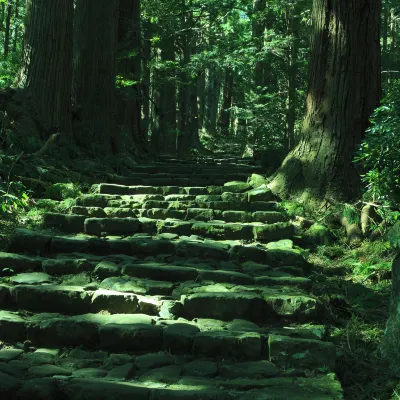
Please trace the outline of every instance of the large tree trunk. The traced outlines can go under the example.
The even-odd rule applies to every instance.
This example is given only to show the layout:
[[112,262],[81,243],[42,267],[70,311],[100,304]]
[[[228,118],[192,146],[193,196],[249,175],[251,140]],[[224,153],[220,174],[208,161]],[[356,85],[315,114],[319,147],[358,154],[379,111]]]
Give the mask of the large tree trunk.
[[25,88],[27,95],[27,100],[31,102],[37,114],[38,120],[43,127],[42,138],[46,140],[55,130],[67,134],[71,134],[71,102],[73,30],[73,0],[61,0],[56,2],[52,0],[27,0],[25,27],[25,42],[22,66],[19,78],[19,86]]
[[76,139],[80,144],[96,153],[109,153],[118,149],[114,137],[116,129],[115,116],[115,66],[117,35],[117,25],[118,17],[117,0],[78,0],[75,13],[75,33],[74,76],[74,96],[75,102],[80,111],[80,124],[76,126],[77,132]]
[[344,1],[315,0],[313,10],[314,30],[307,102],[307,113],[303,126],[302,137],[299,143],[289,154],[276,174],[271,186],[274,191],[285,197],[294,197],[305,203],[319,203],[327,198],[343,201],[353,199],[360,195],[360,176],[352,161],[368,126],[370,117],[373,111],[379,104],[380,92],[380,22],[381,0],[348,0]]
[[119,118],[122,124],[121,128],[122,132],[117,141],[120,150],[135,146],[137,152],[147,147],[147,143],[144,137],[141,128],[141,92],[140,88],[141,74],[141,26],[140,22],[141,8],[141,4],[140,0],[133,2],[130,0],[119,0],[119,7],[118,37],[119,49],[119,55],[118,72],[128,84],[124,85],[120,90],[120,96],[118,110]]

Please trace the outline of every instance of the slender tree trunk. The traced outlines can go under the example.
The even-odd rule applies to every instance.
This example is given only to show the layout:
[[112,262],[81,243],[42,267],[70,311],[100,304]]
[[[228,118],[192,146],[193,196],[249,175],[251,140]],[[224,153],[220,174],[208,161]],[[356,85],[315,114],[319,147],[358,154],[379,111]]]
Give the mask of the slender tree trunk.
[[391,42],[390,51],[393,52],[395,51],[397,44],[397,15],[396,17],[395,12],[392,8],[391,13]]
[[295,146],[295,131],[296,111],[297,89],[298,59],[299,37],[299,25],[300,23],[298,13],[299,12],[298,7],[294,6],[292,12],[287,11],[288,34],[292,38],[288,54],[288,94],[287,103],[286,126],[285,151],[287,153]]
[[204,124],[206,131],[211,133],[216,131],[220,93],[221,89],[221,85],[218,72],[215,66],[208,69],[207,74],[206,92],[205,96],[206,100],[205,109],[205,119]]
[[16,53],[17,49],[17,45],[19,33],[19,20],[18,22],[19,16],[19,5],[20,1],[18,0],[16,0],[15,5],[15,13],[14,15],[15,19],[15,23],[13,40],[13,44],[12,49],[13,53]]
[[383,38],[383,47],[382,49],[384,54],[386,54],[388,49],[388,36],[389,26],[390,8],[386,1],[384,2],[383,13],[382,36]]
[[[266,6],[266,0],[254,0],[253,5],[253,13],[252,32],[252,36],[256,44],[258,52],[262,51],[263,46],[265,26],[265,20],[262,14],[265,10]],[[263,61],[256,61],[254,81],[256,90],[262,87],[264,82],[264,65]]]
[[[181,74],[181,78],[179,90],[179,128],[177,140],[177,151],[179,156],[183,157],[187,156],[189,149],[189,139],[188,137],[190,133],[189,114],[190,116],[190,98],[189,77],[188,73],[185,71]],[[185,43],[183,53],[183,66],[186,67],[190,60],[190,52],[189,43]]]
[[143,57],[143,82],[142,86],[143,100],[143,111],[142,132],[142,136],[144,140],[148,141],[149,132],[151,116],[150,115],[150,96],[151,74],[150,68],[151,50],[152,24],[150,21],[146,21],[144,25],[144,34]]
[[13,6],[12,8],[12,3],[10,2],[7,7],[6,21],[5,30],[4,45],[4,49],[3,54],[5,59],[7,58],[9,54],[9,50],[11,29],[11,22],[12,12]]
[[[236,134],[239,138],[244,143],[245,140],[247,135],[247,123],[246,119],[242,116],[241,117],[240,112],[239,110],[239,114],[237,117],[237,127]],[[245,105],[245,93],[243,89],[239,88],[236,98],[237,107],[241,109],[244,109]],[[244,152],[244,147],[243,150]]]
[[198,118],[199,130],[202,130],[204,125],[205,111],[205,95],[206,79],[206,75],[204,71],[203,71],[198,78]]
[[120,93],[121,97],[119,107],[119,114],[122,114],[120,118],[122,122],[122,134],[118,139],[117,143],[121,149],[127,148],[129,143],[138,150],[146,148],[146,141],[142,135],[141,124],[141,92],[140,88],[141,72],[141,26],[140,22],[141,8],[140,0],[133,2],[130,0],[119,0],[119,20],[118,27],[119,59],[118,68],[120,73],[126,81],[132,82],[122,88]]
[[75,12],[75,32],[76,36],[74,62],[74,96],[76,104],[80,108],[81,120],[76,138],[83,146],[91,150],[96,154],[103,154],[117,151],[117,144],[114,135],[116,130],[115,115],[115,106],[116,102],[115,93],[115,66],[117,35],[117,25],[118,17],[117,0],[98,0],[94,1],[78,0]]
[[69,135],[71,131],[71,95],[72,73],[73,0],[61,0],[56,2],[52,0],[28,0],[26,7],[25,30],[25,42],[22,65],[19,78],[19,86],[24,88],[27,94],[27,98],[32,104],[37,113],[37,117],[44,129],[43,140],[56,131]]
[[345,2],[328,0],[315,0],[313,10],[314,30],[307,102],[307,114],[304,122],[301,141],[289,154],[276,174],[271,186],[274,191],[285,197],[294,197],[305,203],[320,203],[327,199],[333,199],[337,201],[348,201],[360,196],[360,176],[352,161],[368,126],[370,117],[374,109],[379,105],[380,93],[380,22],[381,0],[349,0]]
[[[180,112],[179,119],[179,128],[177,140],[177,152],[180,157],[185,157],[189,154],[191,142],[191,135],[192,135],[190,122],[191,102],[191,85],[189,73],[186,69],[189,63],[192,52],[192,46],[195,46],[193,37],[188,34],[182,35],[183,59],[183,65],[184,70],[181,74],[181,79],[179,91],[179,108]],[[193,14],[190,10],[186,16],[182,16],[182,26],[189,29],[192,25],[193,19]]]
[[161,136],[162,132],[161,131],[163,114],[162,113],[162,79],[161,81],[162,74],[158,68],[154,68],[153,73],[153,83],[152,87],[153,105],[153,113],[151,133],[151,148],[154,154],[156,155],[160,154],[161,148]]
[[229,132],[231,111],[233,95],[233,76],[232,72],[228,69],[226,69],[225,74],[225,78],[223,92],[223,97],[219,120],[219,125],[221,132],[224,136],[228,136]]
[[4,28],[5,9],[5,3],[3,2],[1,3],[0,4],[0,32],[2,32]]
[[[176,68],[166,67],[162,75],[162,84],[161,103],[163,117],[161,123],[162,145],[162,152],[170,154],[175,154],[176,152],[177,133],[176,96],[176,83],[174,69]],[[174,37],[170,37],[166,36],[161,39],[161,59],[168,67],[168,63],[175,62],[175,42]]]

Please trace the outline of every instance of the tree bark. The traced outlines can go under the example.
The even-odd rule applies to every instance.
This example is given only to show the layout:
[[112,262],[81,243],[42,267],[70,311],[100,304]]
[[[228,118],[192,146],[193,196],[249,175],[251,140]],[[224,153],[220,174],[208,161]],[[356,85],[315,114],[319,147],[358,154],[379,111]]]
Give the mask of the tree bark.
[[348,0],[344,2],[336,0],[315,0],[313,10],[314,30],[307,102],[307,113],[302,130],[302,137],[298,145],[290,152],[277,172],[271,185],[273,190],[285,197],[294,197],[305,203],[320,203],[327,197],[339,202],[352,200],[360,195],[360,176],[352,161],[368,126],[370,117],[374,109],[378,106],[381,92],[380,69],[380,22],[381,0]]
[[390,9],[389,5],[387,1],[385,1],[383,7],[383,19],[382,30],[383,46],[382,48],[383,54],[386,54],[388,49],[388,37],[389,25],[390,13]]
[[3,56],[4,54],[4,59],[7,59],[9,54],[10,34],[11,34],[10,29],[11,31],[11,23],[12,11],[13,7],[11,2],[9,2],[7,7],[6,22],[5,28],[4,47]]
[[[189,63],[192,52],[192,41],[193,39],[190,35],[186,34],[182,36],[182,52],[183,50],[182,63],[183,71],[180,75],[179,100],[179,128],[177,140],[177,152],[179,156],[186,157],[190,150],[190,137],[191,133],[190,118],[190,77],[188,72],[186,69]],[[193,13],[189,11],[186,15],[182,17],[182,25],[185,29],[191,27],[193,19]]]
[[219,125],[221,133],[225,136],[229,136],[231,110],[233,95],[233,75],[231,70],[226,69],[225,73],[225,77],[223,91],[223,96],[219,119]]
[[207,71],[207,75],[206,92],[205,97],[206,97],[204,126],[206,131],[211,133],[216,131],[218,115],[219,98],[220,98],[221,85],[219,77],[219,73],[216,67],[210,67]]
[[13,40],[13,44],[12,49],[13,53],[16,53],[17,49],[18,38],[19,34],[19,20],[18,22],[19,16],[19,6],[20,0],[16,0],[15,5],[14,23],[15,23]]
[[31,101],[32,105],[36,112],[38,119],[45,130],[42,134],[42,139],[47,139],[53,133],[57,131],[67,135],[71,134],[71,103],[73,28],[73,0],[61,0],[56,2],[52,0],[28,0],[26,8],[24,48],[22,65],[18,84],[26,90],[27,100]]
[[295,131],[296,111],[297,89],[298,59],[299,37],[299,11],[298,7],[294,6],[292,12],[288,11],[287,21],[288,25],[288,33],[291,38],[288,54],[288,94],[287,103],[286,124],[285,155],[294,147],[295,141]]
[[198,118],[199,129],[202,130],[204,125],[205,111],[205,94],[206,80],[206,76],[205,71],[203,71],[198,78],[198,113],[199,117]]
[[152,22],[146,21],[144,25],[144,33],[143,56],[143,80],[142,86],[143,100],[143,111],[142,132],[142,136],[144,140],[148,141],[149,132],[150,124],[150,96],[151,74],[150,68],[151,52]]
[[81,123],[76,127],[78,131],[75,139],[83,146],[97,154],[116,152],[117,146],[115,135],[116,128],[115,117],[115,106],[116,102],[115,93],[115,66],[117,35],[117,25],[118,17],[117,0],[78,0],[75,12],[75,36],[74,73],[74,96],[75,102],[80,111]]
[[[258,52],[262,51],[263,45],[265,26],[265,21],[261,14],[265,11],[266,5],[266,0],[254,0],[253,5],[252,37],[255,42]],[[254,81],[256,90],[259,90],[259,88],[262,88],[264,81],[264,65],[263,61],[257,61],[255,66],[255,70]]]
[[129,144],[137,150],[141,150],[147,147],[147,143],[144,137],[141,128],[141,92],[140,88],[141,74],[141,26],[140,22],[141,8],[141,4],[140,0],[133,2],[130,0],[119,0],[119,15],[118,30],[119,56],[118,71],[127,83],[120,90],[120,96],[118,110],[119,114],[119,118],[122,122],[121,133],[123,134],[118,137],[117,143],[121,149],[127,148]]
[[176,91],[176,82],[174,69],[173,69],[167,64],[175,61],[175,38],[172,36],[164,36],[161,40],[161,59],[165,64],[164,70],[162,74],[161,103],[162,112],[163,116],[161,122],[162,147],[161,151],[168,154],[176,154],[177,140]]

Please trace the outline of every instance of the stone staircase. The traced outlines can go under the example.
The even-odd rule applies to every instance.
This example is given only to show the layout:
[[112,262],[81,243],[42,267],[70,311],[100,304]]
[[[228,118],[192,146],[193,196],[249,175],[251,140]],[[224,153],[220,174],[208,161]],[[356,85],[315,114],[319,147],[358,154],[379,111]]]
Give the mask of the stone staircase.
[[263,172],[248,159],[200,157],[194,160],[181,160],[165,157],[153,165],[139,167],[130,177],[114,177],[114,182],[97,185],[91,194],[80,196],[69,214],[47,214],[44,218],[44,231],[17,229],[11,239],[8,253],[0,253],[0,339],[4,341],[0,356],[0,399],[52,399],[75,400],[108,399],[169,400],[181,399],[334,400],[343,399],[341,387],[335,376],[335,347],[330,341],[323,305],[312,293],[313,282],[310,278],[314,267],[308,263],[302,250],[292,245],[297,231],[279,206],[279,201],[264,185],[254,189],[246,180],[251,174]]

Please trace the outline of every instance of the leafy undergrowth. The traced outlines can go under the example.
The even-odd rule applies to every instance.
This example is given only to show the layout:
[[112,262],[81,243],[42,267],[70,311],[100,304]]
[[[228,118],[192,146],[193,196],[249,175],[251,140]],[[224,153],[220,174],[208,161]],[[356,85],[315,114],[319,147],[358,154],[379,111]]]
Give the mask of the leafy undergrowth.
[[356,246],[349,246],[344,241],[328,246],[319,246],[311,256],[310,261],[321,268],[321,275],[316,277],[318,282],[315,287],[316,292],[322,296],[328,306],[333,323],[332,336],[338,351],[337,373],[345,391],[345,399],[352,400],[383,400],[398,399],[395,389],[399,382],[399,378],[389,372],[388,364],[380,357],[379,346],[383,336],[388,313],[391,283],[391,266],[394,256],[388,243],[383,241],[365,241]]

